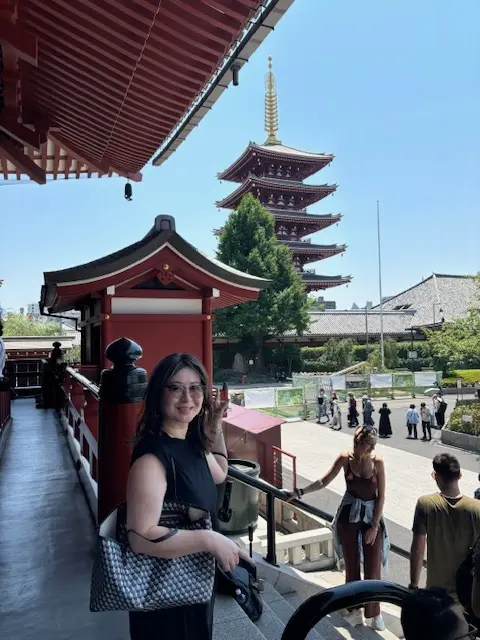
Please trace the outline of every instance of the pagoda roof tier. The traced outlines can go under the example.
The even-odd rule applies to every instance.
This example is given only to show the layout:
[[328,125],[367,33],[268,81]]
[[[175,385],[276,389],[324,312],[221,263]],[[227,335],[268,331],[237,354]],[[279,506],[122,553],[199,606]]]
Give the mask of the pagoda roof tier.
[[200,296],[204,290],[211,290],[212,308],[219,308],[257,299],[260,292],[269,285],[270,281],[241,272],[213,258],[209,258],[186,241],[175,230],[175,220],[170,216],[158,216],[153,227],[143,239],[114,253],[88,263],[58,271],[44,273],[45,283],[42,287],[41,308],[47,308],[50,314],[73,309],[91,298],[97,298],[106,292],[114,297],[126,292],[131,296],[141,296],[183,293],[193,298]]
[[[256,197],[258,197],[263,189],[269,195],[270,193],[293,194],[301,195],[303,199],[302,204],[302,209],[328,196],[336,191],[337,186],[325,184],[321,185],[315,185],[305,184],[301,182],[272,178],[260,177],[249,177],[233,193],[216,203],[217,207],[229,209],[235,208],[245,194],[250,193]],[[289,211],[287,205],[284,211]]]
[[343,214],[310,214],[288,210],[278,209],[267,207],[266,208],[274,217],[277,222],[290,222],[300,224],[310,225],[318,229],[323,229],[341,221]]
[[351,276],[343,276],[339,275],[335,276],[318,275],[313,271],[301,272],[302,279],[308,290],[311,291],[324,290],[350,283],[352,279]]
[[343,253],[346,249],[348,245],[339,245],[335,244],[331,245],[318,245],[303,241],[291,241],[280,239],[279,240],[292,251],[294,255],[301,256],[308,262],[312,262],[334,256]]
[[298,169],[294,177],[302,180],[316,173],[332,162],[334,158],[334,154],[312,153],[303,151],[281,144],[267,144],[261,145],[251,142],[240,157],[224,171],[218,174],[218,179],[236,182],[242,182],[244,174],[249,171],[249,168],[257,165],[260,158],[267,160],[285,163],[290,163]]

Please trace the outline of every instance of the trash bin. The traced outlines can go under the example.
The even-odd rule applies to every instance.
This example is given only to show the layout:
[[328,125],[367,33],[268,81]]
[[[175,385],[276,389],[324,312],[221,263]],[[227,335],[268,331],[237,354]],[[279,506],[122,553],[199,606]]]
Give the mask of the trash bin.
[[[259,508],[258,503],[258,490],[228,477],[226,482],[218,486],[217,495],[217,512],[219,523],[219,531],[228,535],[242,535],[248,532],[250,525],[254,530],[257,526]],[[240,459],[229,459],[229,465],[245,473],[254,478],[258,478],[260,473],[260,466],[257,462]]]

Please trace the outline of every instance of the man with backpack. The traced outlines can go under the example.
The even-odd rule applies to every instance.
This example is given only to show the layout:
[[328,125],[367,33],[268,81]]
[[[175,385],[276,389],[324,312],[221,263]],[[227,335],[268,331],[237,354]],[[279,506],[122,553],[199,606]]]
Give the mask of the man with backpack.
[[463,585],[457,583],[457,573],[461,565],[468,559],[469,551],[480,536],[480,501],[464,495],[460,492],[459,483],[461,471],[457,458],[447,452],[436,455],[433,461],[433,477],[439,489],[438,493],[423,496],[417,501],[413,526],[413,538],[410,557],[410,588],[418,588],[426,545],[428,554],[427,573],[427,588],[438,587],[445,589],[455,598]]

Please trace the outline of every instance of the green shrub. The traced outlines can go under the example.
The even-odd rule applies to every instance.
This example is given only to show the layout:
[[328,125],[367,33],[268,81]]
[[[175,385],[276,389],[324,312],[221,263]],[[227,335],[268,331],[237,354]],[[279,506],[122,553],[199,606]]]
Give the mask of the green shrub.
[[[480,402],[475,400],[455,407],[449,419],[449,429],[453,431],[471,435],[480,435]],[[466,415],[472,416],[474,422],[464,422],[462,416]]]
[[443,379],[443,385],[446,387],[456,387],[458,378],[461,378],[463,386],[473,386],[476,381],[480,381],[480,369],[475,369],[465,370],[461,369],[450,372],[448,376]]

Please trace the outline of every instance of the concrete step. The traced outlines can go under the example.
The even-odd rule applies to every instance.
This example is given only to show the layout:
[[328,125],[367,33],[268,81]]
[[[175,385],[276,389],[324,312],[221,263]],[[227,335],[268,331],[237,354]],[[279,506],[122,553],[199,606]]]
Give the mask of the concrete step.
[[[367,626],[352,627],[342,615],[338,612],[334,612],[319,623],[315,628],[321,634],[325,634],[325,640],[332,638],[343,638],[349,640],[379,640],[382,638],[386,640],[398,640],[399,636],[393,634],[388,628],[382,632],[378,632]],[[305,601],[304,597],[296,593],[283,595],[285,599],[295,610]],[[327,621],[337,634],[332,636],[326,636],[322,626]]]
[[[217,595],[214,612],[214,627],[213,640],[268,640],[280,640],[286,623],[298,607],[304,600],[303,596],[295,592],[280,594],[270,583],[265,583],[265,589],[262,595],[264,604],[264,609],[261,617],[255,624],[251,621],[234,599],[229,596]],[[366,627],[359,628],[352,627],[339,613],[334,613],[318,623],[308,636],[308,640],[378,640],[382,638],[389,640],[398,640],[398,637],[387,631],[380,633]]]

